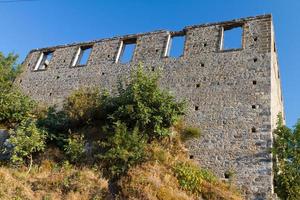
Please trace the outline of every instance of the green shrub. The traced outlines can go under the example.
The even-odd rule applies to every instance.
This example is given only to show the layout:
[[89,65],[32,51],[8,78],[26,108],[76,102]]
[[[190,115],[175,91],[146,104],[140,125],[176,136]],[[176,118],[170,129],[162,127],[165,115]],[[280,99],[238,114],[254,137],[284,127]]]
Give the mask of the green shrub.
[[46,133],[42,130],[37,128],[37,127],[34,120],[29,119],[21,122],[14,130],[12,128],[9,132],[10,136],[8,140],[10,144],[11,144],[13,148],[11,154],[11,161],[14,163],[20,163],[24,162],[24,159],[31,159],[32,161],[32,154],[38,152],[43,151],[45,146]]
[[130,81],[126,88],[119,87],[118,95],[115,97],[106,97],[103,104],[104,109],[108,116],[110,116],[111,124],[115,123],[116,121],[120,121],[126,124],[127,128],[132,130],[136,127],[143,133],[149,136],[149,139],[165,137],[169,135],[170,133],[169,129],[180,116],[184,114],[184,102],[177,102],[174,97],[168,92],[160,89],[158,85],[158,74],[153,74],[145,73],[142,67],[140,66],[132,73]]
[[82,159],[86,152],[85,147],[86,142],[83,135],[75,135],[67,139],[67,142],[64,147],[64,150],[67,156],[69,157],[70,161],[74,162],[78,162],[78,161],[82,160]]
[[114,179],[125,173],[129,168],[139,163],[143,160],[145,153],[145,140],[141,136],[137,128],[132,131],[129,131],[126,126],[126,124],[117,121],[114,128],[114,132],[110,133],[111,135],[107,137],[106,141],[101,141],[99,144],[104,153],[98,155],[98,157],[104,165],[107,170],[105,175],[110,178]]
[[13,82],[18,74],[19,68],[16,64],[17,55],[10,54],[5,58],[1,52],[0,54],[0,124],[5,124],[11,127],[16,123],[18,123],[32,115],[32,111],[35,105],[34,102],[20,92],[17,88],[13,86]]
[[183,131],[180,133],[180,137],[182,141],[187,141],[194,138],[199,138],[201,136],[201,132],[199,128],[188,126],[189,127],[185,127]]
[[74,126],[80,126],[91,123],[92,122],[96,119],[97,119],[97,114],[99,114],[99,109],[101,101],[101,97],[98,89],[93,88],[87,89],[89,88],[82,88],[78,90],[73,92],[64,102],[64,106],[63,107],[65,112]]
[[0,123],[8,124],[11,125],[15,123],[18,123],[27,118],[32,117],[32,111],[35,106],[35,103],[28,97],[24,95],[16,88],[8,88],[4,89],[0,87]]
[[18,56],[13,54],[14,53],[7,54],[9,55],[5,57],[0,51],[0,88],[7,88],[11,87],[13,82],[20,71],[20,66],[16,64],[16,62],[18,58]]
[[174,171],[177,178],[182,189],[186,190],[198,195],[201,194],[201,186],[204,180],[212,183],[216,181],[217,180],[215,176],[210,172],[208,170],[204,170],[200,168],[197,166],[192,165],[188,163],[177,163],[174,168]]
[[45,116],[37,120],[37,126],[48,131],[48,136],[47,134],[48,143],[52,143],[61,148],[63,148],[66,143],[69,133],[70,125],[70,121],[67,115],[64,111],[59,111],[54,107],[49,107]]
[[273,153],[276,160],[274,167],[274,175],[275,191],[281,199],[294,200],[299,199],[300,193],[300,119],[295,125],[294,130],[284,126],[282,118],[280,113],[278,116],[278,122],[276,130],[274,132],[275,137],[273,148]]

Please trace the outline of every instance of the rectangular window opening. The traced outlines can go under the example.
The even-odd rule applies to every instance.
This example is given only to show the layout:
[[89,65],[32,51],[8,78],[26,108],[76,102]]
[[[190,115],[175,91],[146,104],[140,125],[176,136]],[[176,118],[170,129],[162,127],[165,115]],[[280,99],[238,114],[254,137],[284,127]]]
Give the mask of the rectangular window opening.
[[80,47],[76,53],[75,57],[72,64],[73,67],[78,66],[82,66],[87,65],[92,49],[92,46],[82,46],[84,47]]
[[117,62],[123,63],[123,64],[131,62],[133,58],[136,46],[137,39],[136,38],[132,38],[132,39],[123,40],[120,45],[120,46],[116,61]]
[[182,34],[178,35],[170,35],[167,42],[167,48],[165,54],[165,56],[174,57],[174,58],[178,58],[182,56],[183,56],[184,52],[185,40],[185,34]]
[[241,24],[240,26],[230,27],[223,27],[221,45],[221,50],[239,49],[243,48],[243,43],[242,38],[243,40],[243,28]]
[[34,69],[34,71],[45,70],[47,69],[51,60],[53,56],[53,51],[49,51],[45,52],[42,52],[36,65]]

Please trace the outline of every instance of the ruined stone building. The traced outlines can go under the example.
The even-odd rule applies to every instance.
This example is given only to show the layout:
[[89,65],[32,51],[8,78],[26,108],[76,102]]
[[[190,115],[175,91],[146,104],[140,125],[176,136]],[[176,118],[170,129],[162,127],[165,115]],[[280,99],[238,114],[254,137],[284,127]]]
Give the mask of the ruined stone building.
[[[188,103],[188,110],[187,121],[200,127],[203,133],[201,138],[188,143],[190,158],[196,160],[204,167],[211,169],[221,178],[227,179],[231,170],[235,173],[237,185],[241,187],[248,199],[272,199],[273,190],[272,157],[269,150],[273,140],[272,131],[275,127],[278,113],[283,112],[283,103],[272,19],[271,15],[258,16],[217,23],[189,26],[179,31],[168,31],[164,30],[146,33],[123,36],[87,42],[32,50],[23,62],[24,70],[17,82],[26,93],[37,101],[48,104],[58,104],[75,89],[94,86],[113,90],[119,77],[128,76],[130,70],[140,62],[154,71],[161,69],[162,77],[160,81],[161,86],[171,91],[179,99],[185,99]],[[184,42],[180,56],[174,57],[169,53],[173,51],[171,44],[179,38]],[[226,35],[235,30],[240,30],[241,34],[236,38],[239,42],[238,46],[231,47],[228,43]],[[135,46],[130,61],[123,58],[127,47]]]

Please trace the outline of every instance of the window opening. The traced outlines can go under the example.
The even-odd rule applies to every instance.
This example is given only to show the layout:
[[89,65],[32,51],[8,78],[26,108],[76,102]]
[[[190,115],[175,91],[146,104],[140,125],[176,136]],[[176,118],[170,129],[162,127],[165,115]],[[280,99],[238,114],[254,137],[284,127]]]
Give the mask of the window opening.
[[92,47],[90,46],[84,46],[86,47],[82,46],[84,47],[80,47],[77,52],[73,61],[72,66],[72,67],[79,66],[87,65],[89,59],[90,53],[91,55]]
[[34,71],[42,70],[46,70],[49,65],[50,62],[53,56],[53,52],[51,51],[47,51],[49,52],[42,52],[36,65],[34,69]]
[[117,62],[123,63],[123,64],[131,62],[133,58],[136,46],[137,39],[136,38],[132,38],[132,39],[123,40],[120,45],[120,46],[116,61]]
[[167,47],[165,52],[165,56],[174,57],[174,58],[178,58],[182,56],[183,56],[184,52],[185,40],[185,34],[182,34],[178,35],[169,35],[167,43]]
[[242,42],[243,30],[242,26],[238,26],[234,27],[223,27],[222,35],[221,50],[235,49],[239,49],[242,48]]

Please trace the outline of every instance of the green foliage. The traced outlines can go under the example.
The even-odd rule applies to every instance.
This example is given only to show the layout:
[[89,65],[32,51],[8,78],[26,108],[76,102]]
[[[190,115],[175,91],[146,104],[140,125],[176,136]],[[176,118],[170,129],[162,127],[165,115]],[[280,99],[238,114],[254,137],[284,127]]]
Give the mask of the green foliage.
[[35,121],[28,119],[30,120],[25,120],[20,123],[15,130],[10,129],[10,135],[9,142],[13,147],[11,154],[11,161],[14,163],[21,163],[27,158],[31,158],[33,153],[39,152],[44,150],[45,144],[46,135],[45,132],[37,128]]
[[180,137],[182,141],[187,141],[194,138],[199,138],[201,136],[201,132],[199,128],[195,127],[187,126],[189,127],[183,128],[185,129],[181,132]]
[[28,97],[24,95],[17,89],[10,89],[5,91],[0,91],[0,123],[3,123],[11,125],[15,123],[18,123],[27,118],[32,117],[32,111],[35,105],[35,103]]
[[145,73],[142,67],[140,66],[132,73],[130,81],[126,88],[119,87],[119,94],[115,97],[107,97],[105,100],[106,104],[103,105],[105,111],[110,117],[112,123],[119,121],[123,122],[131,130],[136,127],[143,133],[149,136],[149,138],[161,138],[170,134],[169,128],[179,117],[184,114],[184,102],[177,102],[174,97],[166,91],[161,90],[158,85],[158,75]]
[[182,187],[182,189],[186,190],[198,195],[201,194],[201,186],[204,180],[209,182],[212,183],[216,182],[217,178],[210,172],[208,170],[204,170],[198,167],[199,166],[192,165],[188,163],[177,163],[174,168],[174,171],[181,187]]
[[67,115],[64,111],[57,111],[55,107],[50,107],[47,109],[47,113],[45,116],[38,119],[37,122],[38,127],[39,127],[48,131],[47,139],[52,142],[56,145],[61,148],[63,148],[66,143],[67,138],[69,133],[68,133],[70,126],[70,121]]
[[99,112],[99,107],[101,103],[101,97],[98,89],[93,88],[93,89],[82,88],[72,93],[64,102],[64,110],[67,115],[74,126],[75,125],[83,125],[88,124],[95,120],[98,117],[96,117]]
[[19,67],[16,63],[18,56],[11,53],[7,56],[5,57],[0,51],[0,89],[5,88],[7,88],[11,86],[17,75],[20,71],[20,65]]
[[81,161],[86,152],[85,147],[86,140],[85,142],[84,137],[83,135],[82,135],[75,135],[67,139],[67,143],[64,147],[65,152],[66,154],[72,162],[76,162]]
[[279,113],[278,118],[278,122],[276,130],[274,131],[275,137],[274,143],[273,152],[276,162],[274,166],[275,174],[274,180],[275,184],[275,191],[279,197],[283,199],[294,200],[299,199],[300,193],[300,119],[293,130],[283,125],[283,121],[281,116]]
[[27,118],[31,116],[31,112],[35,106],[34,102],[24,95],[16,88],[13,85],[13,81],[14,81],[19,70],[18,66],[16,64],[17,56],[10,54],[6,57],[0,52],[0,124],[6,124],[11,127],[14,123],[18,123]]
[[120,122],[116,122],[115,125],[114,130],[108,138],[107,136],[107,140],[100,142],[100,146],[104,153],[99,155],[98,156],[104,164],[106,169],[107,169],[106,176],[110,178],[117,178],[121,175],[125,173],[129,168],[141,162],[145,154],[145,140],[141,136],[139,131],[137,128],[132,131],[129,131],[126,126],[126,124]]

